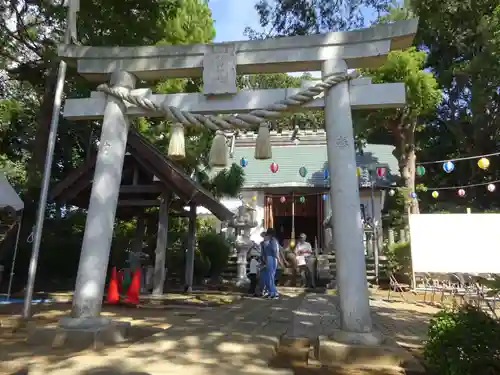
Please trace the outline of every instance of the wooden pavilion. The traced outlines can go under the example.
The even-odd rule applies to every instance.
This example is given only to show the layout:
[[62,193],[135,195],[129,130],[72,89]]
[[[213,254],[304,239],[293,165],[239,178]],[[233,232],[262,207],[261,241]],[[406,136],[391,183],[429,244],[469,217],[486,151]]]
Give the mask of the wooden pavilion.
[[[202,206],[209,210],[221,221],[229,221],[235,215],[223,205],[210,193],[189,177],[182,169],[169,159],[136,130],[131,130],[128,136],[127,145],[127,152],[125,157],[117,208],[116,217],[125,218],[137,217],[137,233],[132,251],[141,251],[143,241],[145,222],[144,212],[146,208],[155,207],[160,207],[154,270],[153,294],[162,295],[165,281],[165,270],[169,212],[181,216],[189,216],[189,225],[187,246],[185,287],[187,291],[192,288],[195,244],[196,212],[196,206]],[[51,201],[64,203],[84,209],[88,207],[97,155],[97,152],[81,166],[69,174],[65,179],[54,186],[49,195]],[[186,206],[190,207],[189,211],[184,210]]]

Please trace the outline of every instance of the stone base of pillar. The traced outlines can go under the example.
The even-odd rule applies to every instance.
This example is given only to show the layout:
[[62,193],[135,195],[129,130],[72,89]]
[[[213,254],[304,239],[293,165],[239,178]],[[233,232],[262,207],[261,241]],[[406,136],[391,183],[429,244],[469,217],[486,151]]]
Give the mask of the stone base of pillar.
[[117,322],[103,317],[93,318],[76,318],[66,317],[61,319],[57,327],[35,327],[28,332],[28,343],[31,345],[49,345],[53,347],[68,347],[77,350],[81,350],[89,348],[95,349],[124,342],[126,340],[131,324],[128,322]]
[[380,334],[376,332],[366,333],[355,333],[342,331],[338,331],[330,337],[319,337],[313,360],[315,360],[323,366],[331,367],[344,366],[351,366],[354,368],[376,368],[383,369],[387,368],[404,370],[404,373],[420,373],[425,374],[425,370],[418,360],[411,355],[408,351],[401,347],[394,341],[384,337]]

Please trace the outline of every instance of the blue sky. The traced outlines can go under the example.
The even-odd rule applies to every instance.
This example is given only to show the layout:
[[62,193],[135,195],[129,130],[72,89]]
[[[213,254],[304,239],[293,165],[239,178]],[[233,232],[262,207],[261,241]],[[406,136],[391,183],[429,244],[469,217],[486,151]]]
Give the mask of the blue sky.
[[215,41],[218,42],[243,40],[248,39],[243,36],[244,29],[248,26],[252,28],[258,29],[260,28],[258,15],[254,8],[255,0],[209,0],[209,6],[212,12],[212,16],[215,21],[216,36]]

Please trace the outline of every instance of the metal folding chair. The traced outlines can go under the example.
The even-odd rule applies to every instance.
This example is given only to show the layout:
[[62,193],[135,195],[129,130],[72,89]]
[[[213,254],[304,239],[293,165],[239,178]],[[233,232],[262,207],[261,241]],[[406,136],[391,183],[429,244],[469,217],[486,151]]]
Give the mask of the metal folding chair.
[[390,302],[391,291],[398,292],[403,300],[404,302],[408,302],[404,294],[404,292],[410,290],[410,286],[407,284],[403,284],[398,282],[394,275],[391,271],[387,271],[387,275],[389,279],[390,285],[389,284],[388,298],[388,302]]

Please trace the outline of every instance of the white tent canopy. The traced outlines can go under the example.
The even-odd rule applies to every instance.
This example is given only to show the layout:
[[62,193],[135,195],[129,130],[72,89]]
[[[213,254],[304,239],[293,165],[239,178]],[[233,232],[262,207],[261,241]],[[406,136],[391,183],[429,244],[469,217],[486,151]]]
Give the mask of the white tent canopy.
[[[233,199],[229,198],[227,199],[221,199],[220,202],[222,204],[228,209],[233,212],[237,212],[236,211],[239,207],[243,205],[243,203],[241,199]],[[197,211],[197,215],[204,216],[212,215],[210,211],[204,207],[198,206],[196,210]],[[189,211],[190,211],[190,207],[184,207],[184,210]]]
[[0,173],[0,209],[10,206],[15,209],[16,212],[20,211],[24,209],[24,203],[9,182],[3,173]]

